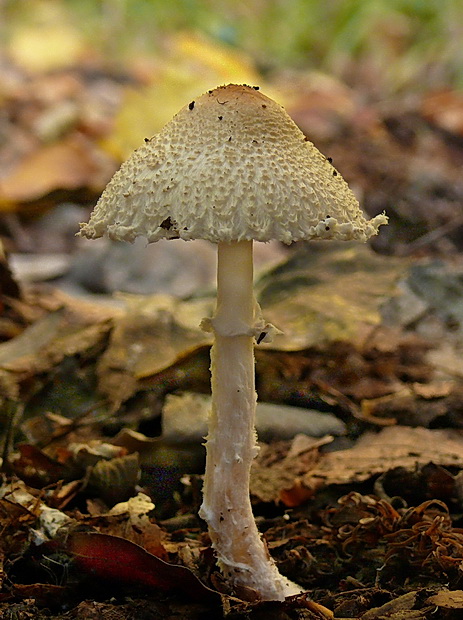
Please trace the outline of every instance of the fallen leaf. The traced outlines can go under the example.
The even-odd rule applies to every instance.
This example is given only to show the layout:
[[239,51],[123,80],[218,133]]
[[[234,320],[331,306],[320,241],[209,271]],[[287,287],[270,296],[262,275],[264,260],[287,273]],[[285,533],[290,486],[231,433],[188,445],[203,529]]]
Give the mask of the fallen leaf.
[[59,414],[55,414],[50,412],[44,414],[41,410],[40,414],[29,417],[21,422],[20,428],[29,443],[34,445],[45,446],[53,439],[65,435],[71,431],[73,427],[73,421]]
[[294,507],[299,505],[314,495],[315,487],[304,484],[303,474],[313,469],[319,458],[319,448],[331,442],[333,438],[329,435],[318,439],[299,434],[290,441],[275,442],[269,445],[261,445],[259,454],[253,463],[251,471],[250,490],[252,496],[260,501],[267,502],[282,502],[285,506]]
[[109,178],[111,171],[106,169],[101,160],[101,156],[96,156],[96,147],[83,137],[76,134],[72,134],[59,141],[46,145],[26,156],[8,175],[0,180],[0,211],[7,211],[14,210],[16,204],[30,202],[41,198],[56,190],[75,190],[92,188],[96,195],[102,189]]
[[61,277],[67,272],[71,264],[71,257],[66,253],[52,253],[48,254],[40,253],[17,253],[10,256],[10,262],[12,270],[19,282],[24,284],[29,283],[51,280]]
[[320,479],[326,484],[343,484],[364,481],[379,473],[398,467],[414,469],[418,465],[424,465],[432,461],[435,465],[463,467],[463,436],[459,431],[396,426],[383,428],[379,433],[364,433],[353,448],[323,454],[315,467],[303,479],[308,487],[320,485]]
[[123,448],[117,447],[114,444],[95,439],[82,443],[73,442],[68,445],[66,450],[76,463],[83,468],[96,465],[99,461],[104,460],[109,461],[109,460],[125,456],[128,453]]
[[59,310],[46,316],[29,327],[25,329],[22,334],[0,345],[0,366],[6,370],[15,370],[17,367],[27,363],[26,361],[36,356],[39,352],[43,352],[43,348],[57,335],[59,327],[62,321],[64,310]]
[[68,472],[66,466],[53,459],[37,447],[29,444],[20,444],[17,448],[19,452],[19,458],[13,461],[12,465],[16,474],[23,479],[32,483],[48,485],[65,477]]
[[12,24],[12,30],[9,34],[8,41],[8,50],[13,60],[30,71],[50,71],[59,67],[68,66],[76,62],[84,50],[84,41],[79,27],[72,20],[65,7],[57,3],[51,3],[32,2],[28,7],[28,19]]
[[427,599],[427,603],[434,605],[438,607],[442,607],[446,609],[463,609],[463,590],[455,590],[451,591],[447,590],[441,590],[441,591]]
[[[40,294],[27,294],[22,302],[16,303],[25,320],[33,322],[14,337],[0,344],[0,380],[6,386],[11,384],[11,394],[15,384],[18,386],[28,378],[36,379],[38,375],[53,369],[59,374],[61,361],[79,355],[82,364],[85,357],[84,353],[92,349],[102,343],[111,326],[110,319],[118,314],[118,309],[98,304],[80,301],[60,292],[47,289]],[[75,376],[69,376],[69,371],[62,376],[61,387],[67,382],[65,389],[72,390],[80,383]],[[67,408],[76,409],[76,403],[69,398],[69,392],[61,396],[67,400]],[[63,399],[61,414],[65,410]],[[60,381],[55,388],[60,389]],[[44,387],[42,382],[37,389]],[[85,407],[89,405],[88,400]]]
[[417,592],[409,592],[390,601],[379,607],[369,610],[361,616],[361,620],[384,620],[388,619],[393,620],[410,620],[414,619],[419,620],[426,620],[425,612],[418,610],[413,610],[417,597]]
[[284,332],[276,336],[271,344],[264,345],[265,348],[290,351],[300,350],[325,342],[357,339],[364,331],[366,326],[378,326],[381,322],[381,306],[386,298],[394,294],[395,284],[408,265],[405,260],[378,256],[367,245],[344,243],[332,243],[314,250],[303,246],[286,261],[261,277],[256,286],[258,300],[263,309],[265,318]]
[[67,539],[66,549],[74,556],[76,564],[83,570],[90,573],[97,578],[129,585],[135,585],[167,591],[179,591],[194,601],[216,605],[221,605],[221,596],[216,592],[208,588],[188,569],[182,566],[170,564],[149,553],[141,547],[133,543],[118,537],[95,533],[73,532]]
[[170,35],[168,42],[167,52],[155,66],[150,68],[148,85],[138,89],[131,88],[127,90],[125,99],[116,117],[112,134],[105,142],[104,146],[108,152],[122,161],[128,157],[133,150],[139,147],[145,136],[151,136],[158,131],[185,105],[185,101],[197,97],[215,85],[227,83],[242,83],[255,84],[259,79],[259,75],[253,66],[251,59],[237,50],[202,36],[186,32]]
[[199,323],[210,305],[210,300],[189,303],[164,295],[155,295],[147,297],[123,295],[127,305],[126,314],[115,321],[109,345],[99,361],[98,369],[100,391],[109,397],[115,406],[128,399],[139,387],[138,382],[157,374],[167,369],[202,346],[211,344],[211,337],[199,328]]
[[[61,527],[71,524],[74,520],[70,517],[56,508],[52,508],[45,504],[38,496],[41,493],[35,488],[28,487],[22,480],[17,479],[12,483],[5,483],[0,488],[0,496],[3,506],[7,505],[16,512],[16,517],[12,523],[16,528],[25,520],[34,519],[34,526],[30,533],[29,537],[37,546],[53,537],[54,538]],[[23,514],[18,517],[18,512]]]

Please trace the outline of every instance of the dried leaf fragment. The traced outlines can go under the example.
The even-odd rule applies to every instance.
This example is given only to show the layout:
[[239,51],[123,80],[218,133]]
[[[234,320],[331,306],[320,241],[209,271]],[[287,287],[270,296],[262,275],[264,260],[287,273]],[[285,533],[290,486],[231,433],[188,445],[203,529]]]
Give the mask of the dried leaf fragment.
[[71,135],[62,140],[45,146],[29,155],[5,178],[0,183],[0,210],[11,210],[15,204],[27,202],[39,199],[56,190],[76,190],[95,186],[102,188],[107,180],[107,172],[99,170],[101,163],[97,161],[95,154],[95,148],[88,142],[75,135]]
[[434,595],[428,598],[427,601],[429,604],[433,605],[447,609],[463,609],[463,590],[455,590],[451,591],[447,590],[442,590]]
[[376,474],[385,472],[396,467],[413,468],[418,464],[424,465],[432,461],[435,465],[463,467],[463,436],[457,431],[453,430],[449,431],[437,429],[414,428],[403,426],[385,427],[378,433],[365,433],[353,448],[324,454],[314,470],[310,471],[304,481],[309,485],[314,483],[314,479],[322,478],[325,484],[341,484],[364,481]]
[[361,620],[381,620],[385,619],[404,620],[415,618],[424,620],[425,617],[421,611],[413,610],[417,597],[417,592],[413,591],[405,594],[388,602],[381,606],[368,611],[361,616]]

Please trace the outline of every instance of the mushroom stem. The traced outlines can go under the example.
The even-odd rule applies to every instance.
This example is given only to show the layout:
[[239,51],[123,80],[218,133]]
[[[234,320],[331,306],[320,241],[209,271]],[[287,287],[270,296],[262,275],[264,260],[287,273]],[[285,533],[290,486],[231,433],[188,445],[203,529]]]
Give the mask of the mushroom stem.
[[211,540],[216,553],[219,566],[227,579],[234,585],[252,588],[262,600],[283,600],[287,596],[301,592],[301,588],[292,583],[280,574],[255,524],[249,494],[249,481],[252,462],[258,451],[256,440],[255,421],[256,398],[254,370],[253,334],[256,307],[253,290],[253,273],[252,240],[228,243],[222,242],[218,244],[217,299],[216,313],[210,322],[215,337],[211,353],[212,395],[212,407],[206,444],[207,453],[203,502],[199,514],[208,524]]

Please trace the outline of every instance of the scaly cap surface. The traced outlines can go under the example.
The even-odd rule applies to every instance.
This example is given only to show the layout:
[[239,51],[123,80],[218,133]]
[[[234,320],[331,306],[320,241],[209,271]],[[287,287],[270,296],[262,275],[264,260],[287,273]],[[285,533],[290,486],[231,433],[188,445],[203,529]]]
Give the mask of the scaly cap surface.
[[304,239],[366,240],[377,233],[380,225],[387,223],[387,217],[381,214],[368,221],[361,210],[358,202],[345,181],[329,162],[304,135],[281,106],[252,87],[232,84],[211,90],[181,109],[161,131],[133,153],[115,174],[104,191],[87,224],[82,224],[80,234],[89,238],[97,238],[105,234],[114,239],[130,241],[141,235],[151,243],[162,238],[205,239],[214,242],[252,240],[267,241],[274,239],[287,243]]

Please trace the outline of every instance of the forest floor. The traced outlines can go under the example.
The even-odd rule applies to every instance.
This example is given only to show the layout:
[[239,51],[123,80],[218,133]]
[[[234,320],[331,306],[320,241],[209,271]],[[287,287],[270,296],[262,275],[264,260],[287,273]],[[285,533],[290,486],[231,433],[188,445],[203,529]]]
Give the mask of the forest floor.
[[[217,570],[205,524],[198,517],[204,459],[202,440],[208,403],[210,338],[197,327],[214,302],[214,257],[208,244],[169,242],[160,249],[87,242],[73,237],[119,161],[103,144],[114,129],[114,118],[127,82],[137,84],[137,76],[115,75],[91,66],[32,75],[1,67],[4,90],[0,120],[2,177],[0,184],[2,258],[0,264],[0,393],[3,452],[0,494],[0,617],[11,619],[167,619],[222,618],[285,619],[358,618],[362,620],[459,619],[463,609],[463,219],[463,97],[451,91],[401,98],[386,105],[368,101],[337,81],[285,76],[271,86],[288,94],[288,112],[355,189],[370,217],[386,210],[391,222],[369,246],[298,243],[288,249],[272,244],[257,250],[259,270],[255,288],[266,317],[285,332],[274,344],[256,347],[256,374],[259,400],[279,407],[274,419],[264,412],[258,426],[261,448],[252,471],[251,494],[257,523],[281,571],[308,591],[283,603],[254,601],[251,593],[231,592]],[[289,430],[277,422],[282,415],[293,416]]]

